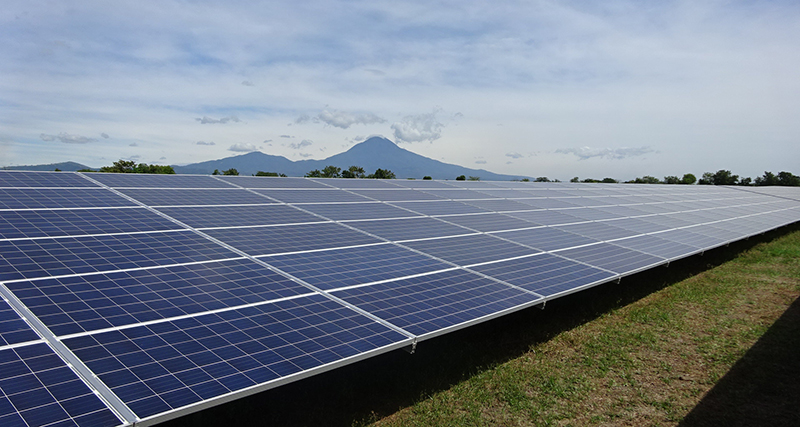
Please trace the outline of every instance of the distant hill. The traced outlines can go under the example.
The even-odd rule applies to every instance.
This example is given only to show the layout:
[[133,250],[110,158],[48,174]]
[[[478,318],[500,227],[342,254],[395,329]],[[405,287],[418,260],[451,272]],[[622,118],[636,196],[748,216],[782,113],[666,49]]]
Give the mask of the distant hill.
[[178,174],[210,174],[216,169],[220,171],[235,168],[243,175],[251,175],[259,171],[283,173],[289,176],[302,176],[314,169],[322,169],[326,166],[332,165],[345,169],[353,165],[363,167],[368,174],[379,168],[392,170],[398,178],[421,178],[426,175],[436,179],[455,179],[458,175],[477,176],[484,180],[508,181],[527,177],[521,176],[497,174],[481,169],[473,169],[442,162],[422,156],[401,148],[385,138],[374,137],[352,147],[347,151],[322,160],[310,160],[292,161],[284,157],[265,154],[260,152],[252,152],[247,154],[182,166],[172,166]]
[[13,170],[36,171],[53,171],[56,169],[63,171],[75,171],[83,169],[90,169],[90,167],[76,162],[69,161],[67,162],[56,163],[50,164],[38,165],[16,166],[6,166],[1,168],[4,170]]

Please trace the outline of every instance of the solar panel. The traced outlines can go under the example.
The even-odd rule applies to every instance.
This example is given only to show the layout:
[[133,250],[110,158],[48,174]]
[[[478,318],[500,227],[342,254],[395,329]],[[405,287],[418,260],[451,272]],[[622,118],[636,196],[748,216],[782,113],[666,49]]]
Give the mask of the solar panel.
[[701,186],[652,186],[509,182],[388,180],[75,173],[0,172],[0,376],[0,425],[119,425],[158,422],[418,342],[800,220],[800,190]]

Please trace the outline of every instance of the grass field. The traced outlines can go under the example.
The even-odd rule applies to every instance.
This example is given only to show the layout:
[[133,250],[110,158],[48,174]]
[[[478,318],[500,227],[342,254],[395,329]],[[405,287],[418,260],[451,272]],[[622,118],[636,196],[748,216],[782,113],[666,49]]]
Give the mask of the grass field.
[[800,226],[795,225],[656,269],[547,303],[546,310],[530,309],[419,344],[415,355],[393,352],[178,420],[176,425],[266,423],[273,425],[477,426],[490,425],[517,426],[653,425],[715,426],[720,425],[800,425]]

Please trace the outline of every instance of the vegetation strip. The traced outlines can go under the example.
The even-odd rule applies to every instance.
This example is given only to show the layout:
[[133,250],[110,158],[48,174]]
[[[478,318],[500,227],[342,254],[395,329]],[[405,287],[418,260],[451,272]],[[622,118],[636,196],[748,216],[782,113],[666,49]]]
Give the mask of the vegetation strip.
[[[416,403],[384,418],[375,413],[356,425],[374,421],[376,426],[503,425],[535,426],[566,425],[713,425],[725,419],[724,425],[800,425],[800,411],[796,407],[800,381],[800,368],[795,360],[800,353],[800,299],[800,227],[794,225],[748,248],[746,242],[739,244],[746,249],[716,266],[712,254],[703,259],[711,265],[697,274],[675,271],[683,266],[676,264],[665,270],[624,279],[623,284],[631,288],[657,285],[655,291],[629,304],[618,304],[590,321],[552,332],[554,336],[536,340],[514,357],[481,368],[445,389],[424,394]],[[529,326],[534,329],[549,321],[546,314]],[[548,306],[547,311],[571,308],[557,305],[558,299]]]

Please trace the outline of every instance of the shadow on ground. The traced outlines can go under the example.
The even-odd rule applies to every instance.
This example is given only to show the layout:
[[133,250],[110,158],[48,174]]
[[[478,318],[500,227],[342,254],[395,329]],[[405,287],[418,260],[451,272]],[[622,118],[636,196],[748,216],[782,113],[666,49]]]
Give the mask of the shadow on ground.
[[800,426],[800,298],[794,302],[756,343],[709,392],[678,426],[682,427],[729,426]]
[[[662,267],[624,278],[620,283],[610,283],[548,302],[545,310],[531,308],[420,343],[414,355],[398,350],[257,394],[198,412],[164,423],[164,427],[220,425],[325,426],[349,426],[362,424],[385,417],[438,391],[443,390],[477,373],[522,355],[533,345],[546,341],[558,334],[590,321],[610,311],[627,305],[663,288],[728,261],[756,244],[769,241],[800,228],[794,225],[673,263],[667,268]],[[747,378],[741,373],[727,375],[724,380],[732,386],[714,388],[714,397],[698,406],[692,414],[693,426],[722,425],[707,417],[717,417],[718,402],[739,402],[724,390],[739,386],[732,382]],[[777,410],[789,411],[800,406],[797,370],[792,376],[795,408],[786,407],[786,395]],[[780,364],[788,361],[796,369],[800,358],[795,344],[792,360],[789,353],[773,361]],[[798,307],[796,302],[787,314],[794,316],[795,340],[800,334],[796,332]],[[771,380],[763,380],[753,393],[764,393]],[[747,395],[753,405],[764,396]],[[763,344],[770,348],[781,346],[782,335],[775,344]],[[771,376],[774,372],[765,368],[759,376]],[[747,354],[757,361],[767,356]],[[774,362],[765,358],[763,365]],[[774,373],[784,372],[776,367]]]

